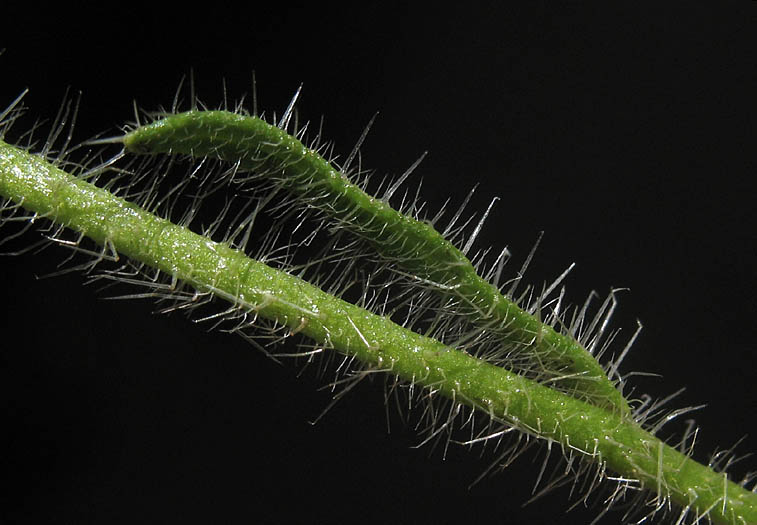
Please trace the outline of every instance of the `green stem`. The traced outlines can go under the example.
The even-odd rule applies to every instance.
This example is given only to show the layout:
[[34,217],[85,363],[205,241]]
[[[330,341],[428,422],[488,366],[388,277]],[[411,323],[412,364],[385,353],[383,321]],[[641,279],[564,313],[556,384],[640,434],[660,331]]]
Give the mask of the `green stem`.
[[532,357],[539,374],[550,373],[554,384],[570,394],[604,408],[610,408],[626,415],[630,413],[628,404],[594,357],[573,338],[562,334],[521,308],[494,285],[478,275],[469,259],[430,225],[394,210],[388,203],[368,195],[317,153],[283,130],[260,119],[223,111],[193,111],[170,116],[137,129],[123,137],[126,150],[137,153],[176,153],[202,157],[209,156],[239,164],[239,168],[274,180],[308,206],[318,209],[367,241],[384,257],[424,282],[435,283],[437,292],[460,305],[459,309],[480,329],[499,334],[503,345]]
[[233,302],[239,311],[271,320],[301,332],[320,345],[357,358],[368,367],[378,368],[503,421],[537,437],[559,442],[567,454],[579,454],[589,460],[600,462],[627,479],[637,479],[642,486],[658,494],[661,505],[667,497],[697,515],[707,514],[716,523],[757,524],[757,495],[666,445],[629,418],[587,403],[398,326],[386,318],[371,313],[336,298],[291,275],[273,269],[223,244],[217,243],[174,224],[67,173],[36,156],[0,141],[0,195],[47,219],[70,228],[134,260],[151,266],[202,291]]

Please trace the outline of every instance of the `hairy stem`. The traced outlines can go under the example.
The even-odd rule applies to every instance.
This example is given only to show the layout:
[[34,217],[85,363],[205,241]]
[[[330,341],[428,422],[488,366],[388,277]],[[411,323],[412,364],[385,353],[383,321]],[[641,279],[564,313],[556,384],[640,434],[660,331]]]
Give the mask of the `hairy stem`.
[[336,298],[291,275],[273,269],[233,249],[180,227],[59,169],[39,157],[0,141],[0,195],[36,214],[81,233],[106,248],[153,267],[198,289],[231,302],[241,313],[278,322],[314,340],[318,344],[356,358],[369,367],[383,370],[514,426],[541,439],[559,442],[565,453],[605,464],[608,468],[658,494],[660,506],[669,498],[697,516],[708,515],[715,523],[757,524],[757,495],[728,480],[724,473],[717,473],[668,446],[627,417],[577,399],[398,326],[391,321]]

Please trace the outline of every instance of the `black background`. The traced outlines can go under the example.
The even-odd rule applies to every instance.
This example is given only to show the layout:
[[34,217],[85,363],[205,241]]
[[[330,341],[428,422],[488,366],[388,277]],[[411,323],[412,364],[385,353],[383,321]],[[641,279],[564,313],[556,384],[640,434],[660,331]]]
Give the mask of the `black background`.
[[[478,182],[473,210],[485,206],[494,194],[501,197],[477,246],[509,246],[519,265],[541,230],[546,234],[531,269],[529,282],[542,284],[576,261],[569,283],[569,299],[580,303],[592,289],[604,296],[611,287],[628,287],[615,321],[627,338],[640,318],[646,328],[621,370],[654,372],[664,378],[634,378],[639,390],[659,397],[689,387],[671,406],[709,405],[695,416],[701,427],[697,459],[750,433],[738,451],[754,450],[755,263],[754,142],[757,5],[753,2],[674,2],[642,8],[589,8],[563,4],[525,9],[500,7],[413,8],[379,4],[336,10],[324,8],[257,8],[243,14],[211,7],[170,12],[109,7],[88,11],[8,12],[0,39],[0,107],[28,86],[30,115],[52,118],[67,86],[84,94],[77,136],[81,140],[132,119],[132,100],[150,110],[170,103],[181,77],[194,69],[198,95],[212,106],[222,101],[222,78],[232,99],[250,91],[251,71],[256,70],[260,107],[280,113],[302,82],[300,115],[314,121],[325,115],[325,135],[346,155],[374,112],[381,112],[363,150],[363,163],[382,173],[399,174],[427,149],[430,153],[409,184],[424,180],[423,196],[435,210],[450,196],[455,204]],[[387,434],[381,385],[362,385],[313,426],[309,424],[329,402],[329,393],[317,390],[326,381],[292,366],[277,366],[238,337],[209,332],[179,316],[152,316],[149,302],[106,302],[76,274],[45,280],[34,278],[54,270],[63,252],[50,251],[0,259],[0,288],[5,298],[2,318],[3,472],[15,489],[0,494],[1,522],[219,522],[516,523],[589,522],[597,510],[580,508],[564,515],[571,499],[566,488],[524,508],[541,461],[528,453],[505,472],[467,489],[491,458],[453,447],[446,458],[410,447],[418,441],[413,429],[394,424]],[[601,523],[617,523],[621,516],[613,513]],[[737,474],[755,466],[749,458]],[[20,245],[38,239],[32,232]]]

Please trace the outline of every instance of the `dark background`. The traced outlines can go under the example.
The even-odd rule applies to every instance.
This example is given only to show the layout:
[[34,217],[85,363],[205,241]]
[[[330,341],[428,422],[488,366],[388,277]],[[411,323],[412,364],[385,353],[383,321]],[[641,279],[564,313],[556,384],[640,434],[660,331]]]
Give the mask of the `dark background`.
[[[83,93],[78,140],[133,119],[132,100],[149,109],[170,104],[181,77],[194,69],[198,94],[212,106],[222,101],[222,78],[232,99],[250,91],[251,71],[256,70],[260,107],[281,113],[299,84],[304,84],[299,115],[314,121],[325,115],[325,135],[346,155],[374,112],[381,112],[363,150],[363,163],[382,173],[399,174],[425,150],[430,152],[409,186],[424,178],[424,197],[435,210],[450,196],[455,204],[478,182],[472,210],[486,205],[494,194],[501,197],[477,246],[508,245],[515,256],[514,273],[542,229],[546,234],[526,280],[541,285],[575,261],[568,298],[580,303],[592,289],[604,296],[611,287],[628,287],[615,320],[628,338],[639,318],[646,328],[621,370],[654,372],[663,378],[632,378],[639,391],[661,397],[688,386],[671,407],[709,404],[695,415],[700,426],[698,460],[748,434],[738,451],[755,450],[756,235],[753,185],[757,6],[754,2],[674,2],[642,8],[531,7],[414,8],[377,4],[337,11],[324,8],[254,9],[246,13],[218,12],[212,7],[165,13],[147,9],[8,13],[0,39],[0,107],[28,86],[30,115],[53,118],[67,86]],[[179,316],[153,316],[149,302],[106,302],[76,274],[43,281],[34,278],[54,270],[64,253],[53,250],[0,260],[0,289],[5,297],[0,377],[4,418],[2,471],[15,489],[0,495],[0,521],[82,523],[184,522],[551,523],[587,523],[598,511],[580,508],[564,515],[572,499],[567,488],[523,508],[541,462],[530,452],[503,473],[467,489],[491,458],[453,447],[446,458],[410,447],[418,441],[414,431],[395,423],[387,435],[381,385],[361,385],[314,426],[309,425],[331,399],[322,380],[293,366],[277,366],[238,337],[209,332]],[[748,458],[736,473],[756,468]],[[613,514],[601,523],[618,523],[621,515]],[[33,232],[19,246],[38,239]]]

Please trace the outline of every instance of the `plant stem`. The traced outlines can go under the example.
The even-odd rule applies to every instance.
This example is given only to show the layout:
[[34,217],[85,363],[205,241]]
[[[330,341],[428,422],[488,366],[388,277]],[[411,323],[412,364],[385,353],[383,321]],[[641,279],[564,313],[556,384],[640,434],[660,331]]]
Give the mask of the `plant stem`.
[[77,231],[104,247],[157,269],[198,289],[231,302],[241,314],[273,320],[314,340],[319,345],[356,358],[369,368],[379,369],[491,416],[537,437],[560,442],[566,455],[577,454],[584,459],[600,462],[627,479],[637,480],[643,487],[657,493],[660,506],[669,498],[698,516],[706,514],[716,523],[757,524],[757,495],[728,480],[725,474],[712,471],[654,437],[629,418],[584,402],[401,327],[391,321],[336,298],[287,273],[275,270],[233,249],[178,226],[63,171],[39,157],[0,141],[0,195],[33,213]]

